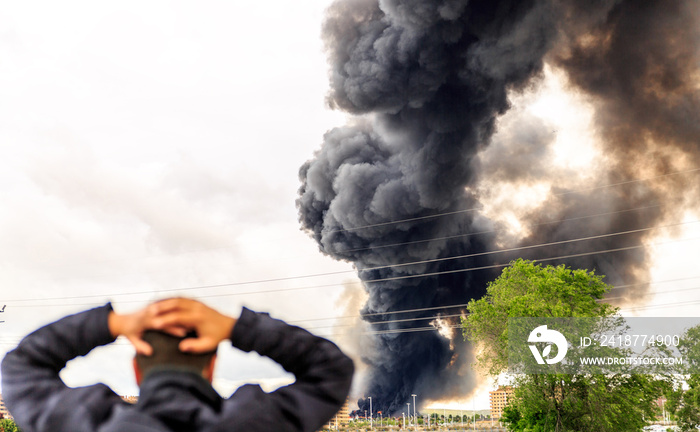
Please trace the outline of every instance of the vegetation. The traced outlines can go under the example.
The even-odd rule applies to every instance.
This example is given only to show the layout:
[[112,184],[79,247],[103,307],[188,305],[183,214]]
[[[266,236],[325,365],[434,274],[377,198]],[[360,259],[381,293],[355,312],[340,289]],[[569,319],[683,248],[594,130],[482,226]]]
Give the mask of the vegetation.
[[21,431],[13,420],[9,419],[0,419],[0,432],[21,432]]
[[[585,432],[624,431],[639,431],[646,423],[645,419],[654,418],[657,410],[656,401],[666,387],[668,382],[646,375],[607,374],[603,375],[551,373],[547,374],[525,374],[513,376],[514,392],[502,419],[511,430],[524,432],[571,431]],[[564,266],[542,266],[526,260],[516,260],[495,280],[488,285],[486,297],[470,302],[468,306],[469,315],[462,321],[464,334],[477,348],[477,366],[494,377],[506,372],[508,364],[508,319],[518,317],[616,317],[618,309],[600,301],[611,287],[603,282],[603,277],[585,270],[572,270]]]
[[683,388],[683,383],[677,383],[677,388],[672,392],[670,392],[667,406],[669,410],[674,413],[681,431],[695,431],[700,424],[700,376],[693,374],[683,379],[687,388]]
[[669,392],[667,408],[670,412],[674,413],[681,431],[691,431],[700,429],[700,375],[696,374],[700,367],[700,326],[696,326],[687,330],[682,336],[680,340],[679,350],[685,361],[682,372],[675,383],[673,391]]

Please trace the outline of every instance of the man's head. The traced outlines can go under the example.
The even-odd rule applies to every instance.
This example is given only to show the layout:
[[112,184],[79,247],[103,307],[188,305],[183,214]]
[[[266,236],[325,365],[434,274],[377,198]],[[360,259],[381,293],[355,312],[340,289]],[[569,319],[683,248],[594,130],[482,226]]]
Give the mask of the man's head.
[[183,337],[179,337],[153,330],[146,330],[141,338],[150,345],[154,349],[152,355],[148,356],[137,354],[134,360],[134,368],[137,382],[139,386],[143,378],[151,372],[158,370],[175,370],[188,371],[202,375],[206,379],[211,382],[213,378],[213,370],[216,357],[216,350],[205,353],[187,353],[180,351],[179,344],[183,339],[196,336],[193,334],[189,334]]

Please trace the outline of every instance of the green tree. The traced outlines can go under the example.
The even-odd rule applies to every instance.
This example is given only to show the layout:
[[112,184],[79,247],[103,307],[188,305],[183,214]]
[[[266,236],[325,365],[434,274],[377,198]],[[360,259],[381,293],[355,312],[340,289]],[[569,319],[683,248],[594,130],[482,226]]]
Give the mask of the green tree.
[[602,281],[603,277],[584,270],[571,270],[563,265],[556,267],[551,266],[543,267],[531,261],[518,259],[505,268],[499,277],[487,285],[487,294],[479,300],[472,300],[468,306],[469,315],[463,319],[463,331],[465,336],[479,347],[476,364],[492,375],[497,375],[506,369],[508,364],[508,318],[525,317],[605,317],[614,315],[618,310],[607,303],[598,302],[611,287]]
[[697,430],[696,428],[700,423],[700,375],[695,374],[691,374],[679,383],[675,391],[669,393],[668,398],[668,403],[666,406],[670,412],[674,413],[681,431],[690,431]]
[[9,432],[21,432],[21,431],[14,421],[10,419],[0,419],[0,431]]
[[669,411],[675,414],[679,426],[682,431],[691,431],[700,426],[700,376],[696,373],[700,367],[700,326],[695,326],[688,329],[680,338],[680,343],[678,348],[684,360],[674,390],[668,393],[668,404],[666,405]]
[[[508,366],[508,318],[525,317],[616,317],[618,310],[610,305],[601,301],[611,287],[603,282],[603,277],[591,271],[570,269],[565,266],[544,266],[520,259],[511,263],[496,280],[488,284],[487,293],[483,298],[471,301],[468,306],[469,315],[463,319],[463,333],[477,348],[477,366],[491,375],[496,376],[506,371]],[[593,432],[616,431],[638,431],[645,423],[644,418],[651,418],[654,414],[656,399],[661,393],[664,384],[646,375],[535,374],[514,376],[514,394],[505,411],[503,420],[511,430],[527,432],[566,431]]]

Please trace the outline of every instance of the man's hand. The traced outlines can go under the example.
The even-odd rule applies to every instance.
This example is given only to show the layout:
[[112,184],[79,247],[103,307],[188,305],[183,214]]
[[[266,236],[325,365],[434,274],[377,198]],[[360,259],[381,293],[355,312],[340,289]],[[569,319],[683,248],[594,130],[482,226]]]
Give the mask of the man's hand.
[[153,328],[153,320],[156,316],[152,304],[146,307],[130,314],[118,314],[112,310],[108,317],[108,324],[110,332],[113,337],[124,336],[132,343],[138,353],[148,356],[152,355],[152,347],[146,342],[142,340],[143,331]]
[[220,313],[197,301],[183,298],[176,298],[159,301],[151,304],[142,309],[130,314],[119,314],[111,312],[108,319],[108,323],[111,334],[115,337],[123,335],[132,343],[138,353],[148,356],[152,354],[152,347],[142,339],[143,332],[149,329],[160,330],[173,335],[182,337],[190,330],[196,330],[199,337],[185,339],[180,345],[180,349],[185,352],[206,352],[215,349],[221,341],[228,338],[235,324],[236,320]]
[[157,329],[177,329],[196,330],[198,337],[184,339],[179,346],[181,351],[185,352],[200,353],[214,350],[221,341],[229,338],[236,323],[236,319],[222,314],[215,310],[195,300],[183,298],[174,298],[161,301],[153,304],[156,315],[153,321]]

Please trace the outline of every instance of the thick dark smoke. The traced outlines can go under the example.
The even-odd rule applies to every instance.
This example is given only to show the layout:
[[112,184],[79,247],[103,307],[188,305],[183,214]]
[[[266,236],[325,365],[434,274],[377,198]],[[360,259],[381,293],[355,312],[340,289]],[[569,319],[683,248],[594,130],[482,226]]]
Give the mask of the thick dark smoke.
[[[593,1],[339,0],[329,8],[323,31],[331,67],[329,105],[355,115],[353,123],[329,131],[319,152],[299,170],[302,184],[298,201],[301,223],[314,237],[325,254],[354,263],[370,297],[362,310],[377,332],[429,326],[431,321],[397,321],[406,318],[434,317],[435,310],[398,315],[390,312],[464,303],[483,294],[486,283],[501,270],[459,271],[463,269],[505,263],[515,255],[483,255],[457,260],[426,261],[499,249],[498,223],[485,217],[478,192],[493,182],[518,184],[540,177],[526,158],[497,160],[487,164],[481,156],[489,148],[499,118],[510,109],[508,95],[532,88],[542,79],[545,61],[567,74],[574,89],[590,96],[598,112],[596,119],[609,165],[600,169],[597,184],[609,184],[633,178],[648,177],[697,165],[699,134],[697,13],[683,2]],[[653,182],[633,183],[612,188],[567,190],[553,177],[550,197],[530,215],[520,215],[530,226],[530,235],[519,244],[534,244],[649,227],[668,219],[685,202],[677,183],[691,177],[667,176]],[[474,385],[469,348],[459,337],[448,338],[435,331],[383,333],[372,337],[376,352],[364,359],[370,368],[365,394],[373,398],[373,412],[399,413],[416,393],[424,400],[467,395]],[[643,248],[552,261],[593,269],[608,275],[608,282],[628,284],[646,279],[646,255]],[[539,259],[639,245],[646,232],[520,253],[526,257]],[[535,156],[552,144],[546,133],[517,134],[513,141],[527,141]],[[454,309],[441,311],[446,325],[458,324]],[[417,261],[424,263],[405,267],[395,265]],[[580,218],[604,212],[607,217]]]

